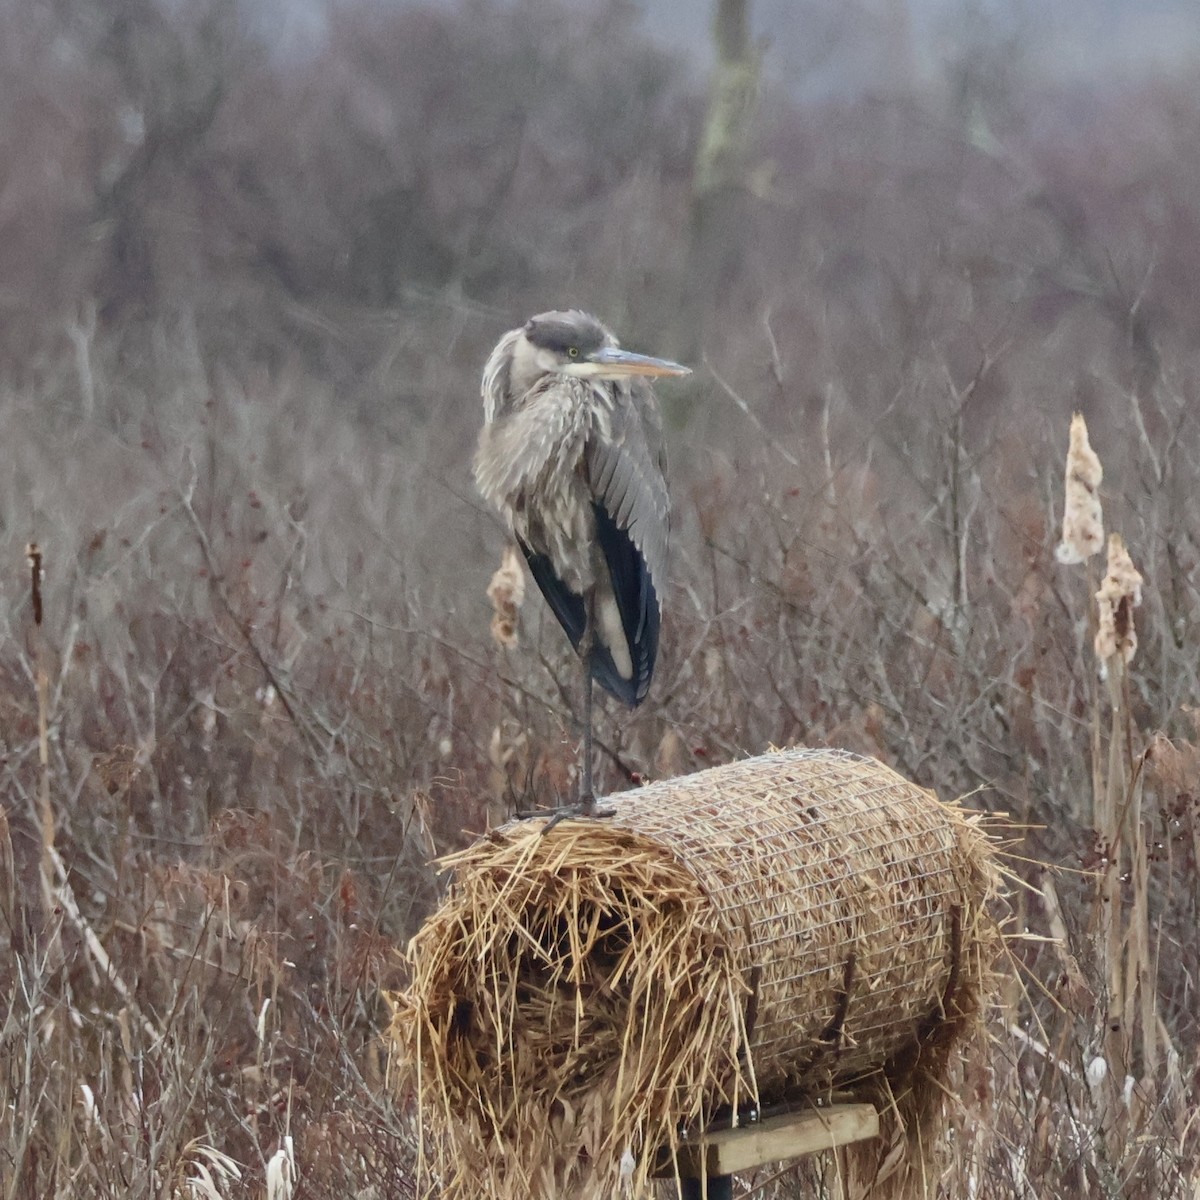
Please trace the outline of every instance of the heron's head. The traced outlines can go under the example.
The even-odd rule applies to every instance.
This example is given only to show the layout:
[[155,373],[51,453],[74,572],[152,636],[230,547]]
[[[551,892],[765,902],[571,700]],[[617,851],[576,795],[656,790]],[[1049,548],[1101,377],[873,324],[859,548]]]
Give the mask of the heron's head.
[[526,345],[518,348],[518,354],[543,374],[555,373],[585,379],[613,380],[630,377],[684,376],[690,374],[690,369],[677,363],[621,349],[613,335],[595,318],[583,312],[582,311],[548,312],[531,318],[523,327],[521,339]]
[[576,310],[547,312],[531,318],[525,325],[504,335],[493,351],[483,373],[482,390],[486,421],[492,421],[549,378],[573,378],[597,380],[614,380],[635,376],[683,376],[691,373],[689,368],[667,360],[633,353],[620,348],[614,336],[596,318]]

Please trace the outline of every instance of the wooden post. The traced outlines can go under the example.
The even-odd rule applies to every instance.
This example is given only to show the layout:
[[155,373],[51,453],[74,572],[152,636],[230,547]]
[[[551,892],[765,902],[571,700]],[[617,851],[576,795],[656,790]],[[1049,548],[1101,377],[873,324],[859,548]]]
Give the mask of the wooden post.
[[739,1128],[711,1131],[680,1148],[673,1162],[669,1153],[661,1152],[654,1174],[659,1178],[680,1177],[684,1182],[684,1200],[698,1200],[706,1193],[708,1200],[727,1200],[732,1195],[732,1174],[768,1163],[802,1157],[878,1136],[879,1116],[873,1105],[847,1103],[783,1113]]

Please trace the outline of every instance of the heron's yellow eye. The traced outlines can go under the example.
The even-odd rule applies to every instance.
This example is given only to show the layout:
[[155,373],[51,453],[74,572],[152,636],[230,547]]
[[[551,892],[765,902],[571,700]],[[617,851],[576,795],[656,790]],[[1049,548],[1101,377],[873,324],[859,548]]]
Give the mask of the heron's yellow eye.
[[577,358],[579,354],[579,349],[575,346],[569,347],[567,352],[569,357],[573,358]]

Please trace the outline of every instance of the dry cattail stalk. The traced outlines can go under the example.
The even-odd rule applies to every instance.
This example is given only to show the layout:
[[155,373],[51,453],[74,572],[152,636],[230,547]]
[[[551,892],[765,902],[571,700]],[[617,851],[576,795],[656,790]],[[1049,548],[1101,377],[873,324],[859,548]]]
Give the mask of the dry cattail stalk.
[[1107,663],[1118,654],[1127,665],[1132,659],[1137,649],[1137,638],[1132,609],[1141,605],[1143,578],[1134,565],[1120,535],[1114,532],[1109,538],[1106,574],[1096,595],[1098,610],[1098,625],[1094,643],[1095,652],[1099,660],[1102,678],[1107,676]]
[[43,557],[42,550],[37,542],[29,542],[26,548],[26,556],[30,567],[31,583],[31,603],[35,625],[41,627],[43,620],[42,586],[44,580]]
[[491,632],[496,644],[505,649],[514,649],[518,644],[518,623],[519,611],[524,599],[525,581],[520,559],[516,547],[510,544],[505,549],[501,563],[489,583],[487,594],[494,608],[494,613],[491,624]]
[[1103,523],[1099,489],[1103,474],[1101,462],[1089,443],[1086,423],[1081,413],[1074,413],[1070,428],[1070,441],[1066,464],[1064,516],[1061,541],[1056,549],[1056,558],[1063,564],[1081,563],[1099,551],[1103,544]]
[[42,841],[41,881],[46,912],[53,912],[55,905],[55,877],[53,863],[55,852],[56,826],[50,793],[50,769],[48,723],[49,701],[49,684],[43,628],[43,587],[45,578],[43,553],[38,543],[31,541],[26,547],[26,557],[30,569],[31,601],[34,629],[32,643],[38,716],[39,774],[39,801]]

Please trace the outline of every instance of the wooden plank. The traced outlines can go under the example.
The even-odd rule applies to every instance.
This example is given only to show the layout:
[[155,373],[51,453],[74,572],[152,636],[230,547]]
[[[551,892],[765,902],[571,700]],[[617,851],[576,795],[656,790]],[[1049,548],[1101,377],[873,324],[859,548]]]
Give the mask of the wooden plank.
[[[679,1148],[678,1172],[681,1177],[720,1176],[742,1171],[768,1163],[800,1157],[877,1136],[879,1128],[878,1112],[871,1104],[839,1104],[821,1108],[809,1108],[768,1118],[740,1128],[716,1131]],[[654,1173],[660,1177],[674,1176],[675,1170],[668,1157]]]

